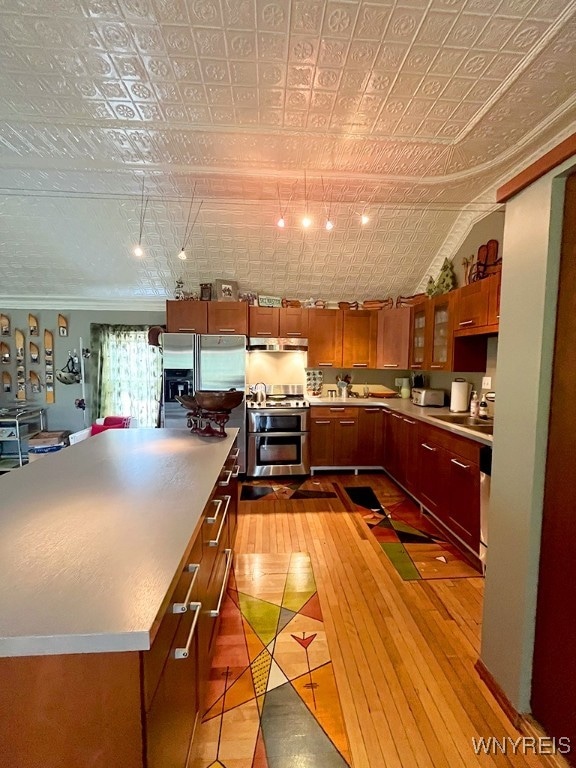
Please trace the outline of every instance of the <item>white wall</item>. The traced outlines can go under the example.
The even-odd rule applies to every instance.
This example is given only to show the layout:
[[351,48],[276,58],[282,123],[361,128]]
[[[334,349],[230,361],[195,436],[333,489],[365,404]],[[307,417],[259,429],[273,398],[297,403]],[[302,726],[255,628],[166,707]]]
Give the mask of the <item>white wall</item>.
[[537,181],[507,203],[504,237],[500,328],[498,347],[497,417],[495,425],[488,553],[481,654],[484,663],[517,710],[524,712],[530,711],[530,693],[548,421],[562,219],[564,180],[560,176],[573,164],[572,160]]

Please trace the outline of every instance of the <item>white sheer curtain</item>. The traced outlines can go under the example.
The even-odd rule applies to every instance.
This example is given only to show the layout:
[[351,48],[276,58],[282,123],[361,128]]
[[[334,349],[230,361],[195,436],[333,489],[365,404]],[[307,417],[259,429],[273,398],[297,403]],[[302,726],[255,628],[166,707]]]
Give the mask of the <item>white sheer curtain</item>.
[[92,348],[96,353],[96,363],[98,367],[94,391],[95,417],[110,416],[132,416],[138,420],[138,426],[147,427],[157,426],[161,393],[162,367],[161,357],[158,348],[148,345],[148,326],[91,325]]

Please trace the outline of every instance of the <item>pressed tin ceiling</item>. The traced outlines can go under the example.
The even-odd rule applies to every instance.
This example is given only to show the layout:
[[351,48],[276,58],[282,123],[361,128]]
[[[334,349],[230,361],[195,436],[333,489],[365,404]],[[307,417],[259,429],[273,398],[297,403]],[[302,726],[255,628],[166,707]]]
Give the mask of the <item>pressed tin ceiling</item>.
[[[52,301],[69,308],[110,303],[123,307],[161,307],[180,277],[189,292],[220,277],[239,281],[240,290],[299,298],[360,300],[414,293],[460,245],[473,223],[495,209],[495,186],[576,129],[576,3],[563,0],[348,0],[0,0],[0,305],[47,305]],[[142,178],[149,201],[143,231],[143,258],[131,254],[139,235]],[[178,260],[190,212],[196,222],[187,245],[188,260]],[[298,222],[306,208],[315,223],[305,234]],[[336,226],[330,233],[323,228],[328,213]],[[281,211],[286,214],[286,229],[275,227]],[[367,226],[358,224],[363,210],[371,217]]]

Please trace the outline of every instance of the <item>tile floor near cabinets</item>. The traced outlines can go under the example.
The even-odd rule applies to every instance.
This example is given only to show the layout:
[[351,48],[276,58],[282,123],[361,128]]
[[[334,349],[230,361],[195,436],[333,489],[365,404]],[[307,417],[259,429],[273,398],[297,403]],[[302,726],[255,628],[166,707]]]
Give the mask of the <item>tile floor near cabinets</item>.
[[390,482],[383,474],[359,475],[321,475],[301,483],[276,483],[268,493],[243,489],[236,545],[235,571],[228,595],[214,662],[206,711],[196,731],[190,768],[360,768],[520,768],[558,765],[552,757],[509,752],[496,755],[476,753],[473,740],[482,737],[517,739],[519,735],[477,673],[483,584],[482,577],[403,579],[364,522],[364,508],[351,502],[348,489],[371,487],[379,500]]

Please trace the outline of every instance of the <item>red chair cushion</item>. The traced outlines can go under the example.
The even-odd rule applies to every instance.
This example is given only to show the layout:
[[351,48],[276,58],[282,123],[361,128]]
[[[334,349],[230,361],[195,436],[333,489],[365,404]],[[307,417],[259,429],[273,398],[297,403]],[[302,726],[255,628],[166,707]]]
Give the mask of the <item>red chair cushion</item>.
[[113,427],[128,428],[130,424],[130,417],[109,416],[104,418],[103,426]]
[[91,429],[91,436],[95,435],[107,430],[112,429],[122,429],[125,427],[121,424],[114,424],[110,425],[100,424],[92,424]]

